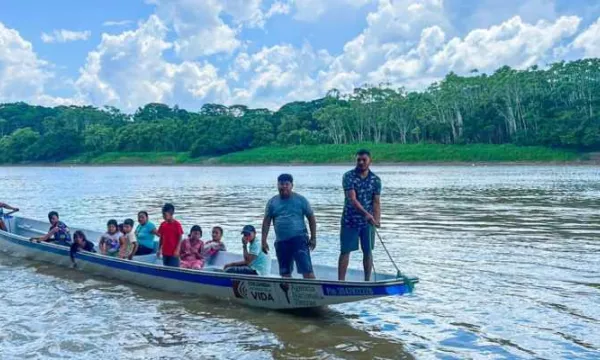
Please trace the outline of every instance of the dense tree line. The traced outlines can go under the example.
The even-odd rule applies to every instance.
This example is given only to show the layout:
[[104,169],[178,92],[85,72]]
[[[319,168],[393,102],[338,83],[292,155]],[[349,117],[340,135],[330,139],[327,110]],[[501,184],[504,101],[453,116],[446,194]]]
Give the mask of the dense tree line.
[[268,145],[319,144],[329,143],[338,144],[361,142],[415,143],[422,142],[452,144],[477,143],[535,145],[593,150],[600,149],[600,59],[587,59],[571,62],[560,62],[543,69],[535,67],[520,71],[504,66],[491,75],[479,74],[475,69],[468,77],[450,73],[441,81],[420,92],[409,92],[383,85],[358,87],[352,94],[341,94],[334,88],[323,98],[308,102],[292,102],[274,112],[267,109],[251,109],[242,105],[226,106],[206,103],[198,113],[157,103],[148,104],[132,114],[126,114],[113,107],[97,108],[89,106],[62,106],[51,108],[18,103],[0,104],[0,162],[54,161],[82,153],[99,153],[113,151],[189,151],[194,156],[211,156]]

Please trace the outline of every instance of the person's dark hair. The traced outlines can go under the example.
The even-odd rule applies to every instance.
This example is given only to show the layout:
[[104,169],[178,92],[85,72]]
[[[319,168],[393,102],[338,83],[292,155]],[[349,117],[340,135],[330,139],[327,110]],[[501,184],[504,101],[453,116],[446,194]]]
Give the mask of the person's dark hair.
[[119,225],[118,224],[116,220],[114,219],[110,219],[107,223],[107,227],[113,225],[118,228]]
[[52,217],[55,216],[58,218],[59,218],[59,216],[58,212],[54,211],[50,211],[48,214],[48,218],[50,221]]
[[361,149],[356,152],[356,156],[361,156],[365,155],[369,157],[370,159],[371,155],[371,154],[369,150],[365,149]]
[[76,230],[78,231],[75,231],[73,237],[74,239],[79,238],[87,242],[87,238],[85,234],[80,230]]
[[202,229],[199,225],[195,225],[193,226],[192,227],[190,231],[190,236],[191,234],[191,233],[195,231],[199,231],[202,236]]
[[134,221],[132,219],[128,218],[129,219],[125,219],[123,224],[128,225],[132,227],[134,226]]
[[162,212],[165,213],[169,213],[173,214],[175,211],[175,209],[173,205],[169,203],[166,203],[162,208]]
[[138,213],[138,217],[140,214],[144,214],[148,219],[149,216],[147,211],[139,211]]
[[223,228],[219,226],[217,226],[213,227],[213,230],[215,230],[215,229],[219,231],[222,236],[223,234]]
[[277,180],[278,180],[279,183],[288,182],[293,183],[293,176],[290,174],[285,173],[280,175],[279,175]]

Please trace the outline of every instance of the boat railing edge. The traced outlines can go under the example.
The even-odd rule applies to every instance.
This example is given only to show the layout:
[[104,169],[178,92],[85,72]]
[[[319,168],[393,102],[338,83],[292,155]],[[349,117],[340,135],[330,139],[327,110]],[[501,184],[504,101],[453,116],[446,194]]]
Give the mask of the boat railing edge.
[[[265,277],[253,275],[236,274],[207,270],[202,269],[200,270],[170,267],[159,264],[150,263],[136,260],[123,259],[111,257],[98,253],[84,252],[80,252],[74,255],[76,258],[81,256],[85,257],[87,256],[120,263],[131,264],[148,267],[165,271],[195,274],[199,274],[211,276],[232,278],[237,279],[266,281],[271,282],[281,282],[282,280],[293,283],[302,283],[313,284],[316,282],[321,284],[355,286],[386,286],[402,284],[409,280],[413,283],[419,283],[418,277],[395,278],[383,280],[364,282],[366,281],[346,281],[323,279],[287,278],[279,277]],[[30,239],[24,236],[0,230],[1,235],[8,236],[27,243],[31,243]],[[65,246],[48,242],[36,243],[36,245],[58,249],[65,249]],[[19,225],[16,227],[35,232],[40,232],[39,230]]]

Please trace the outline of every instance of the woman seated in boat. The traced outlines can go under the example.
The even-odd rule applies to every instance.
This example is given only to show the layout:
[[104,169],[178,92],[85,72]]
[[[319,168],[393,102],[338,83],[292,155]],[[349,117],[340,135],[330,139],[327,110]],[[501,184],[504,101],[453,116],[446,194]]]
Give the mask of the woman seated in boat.
[[208,261],[210,257],[214,256],[220,251],[226,251],[226,245],[222,242],[223,230],[220,226],[215,226],[212,230],[212,240],[204,243],[203,252],[203,257]]
[[252,275],[267,276],[270,272],[270,268],[271,262],[269,256],[262,251],[261,243],[256,238],[256,229],[251,225],[245,225],[242,231],[243,256],[244,258],[242,261],[234,262],[227,264],[224,268],[225,272]]
[[155,237],[157,234],[157,229],[155,225],[148,219],[148,213],[145,211],[140,211],[138,214],[138,224],[135,230],[135,235],[137,239],[138,243],[138,247],[135,256],[146,255],[154,253],[156,248],[155,243]]
[[119,257],[123,259],[127,259],[131,260],[136,252],[138,247],[137,239],[133,230],[134,222],[132,219],[126,219],[122,225],[122,235],[120,238],[120,250]]
[[190,269],[201,269],[204,265],[203,249],[204,245],[203,241],[201,240],[202,230],[199,225],[194,225],[191,230],[188,238],[181,243],[180,252],[180,267]]
[[3,218],[4,213],[3,212],[4,209],[11,210],[11,212],[15,212],[20,210],[5,203],[1,202],[0,203],[0,230],[5,231],[7,231],[7,228]]
[[52,211],[48,214],[48,218],[51,225],[47,234],[43,236],[39,237],[35,237],[31,238],[31,241],[44,242],[53,242],[59,245],[70,246],[71,244],[71,240],[70,231],[66,224],[65,224],[59,220],[59,215],[56,211]]
[[74,241],[70,248],[70,257],[74,265],[75,264],[74,257],[75,253],[79,251],[96,252],[94,246],[94,245],[91,241],[87,240],[86,235],[82,231],[78,230],[73,234],[73,239]]
[[116,220],[112,219],[107,222],[107,232],[103,234],[100,238],[99,242],[100,254],[116,257],[119,255],[120,245],[120,239],[122,235],[118,230],[118,224]]

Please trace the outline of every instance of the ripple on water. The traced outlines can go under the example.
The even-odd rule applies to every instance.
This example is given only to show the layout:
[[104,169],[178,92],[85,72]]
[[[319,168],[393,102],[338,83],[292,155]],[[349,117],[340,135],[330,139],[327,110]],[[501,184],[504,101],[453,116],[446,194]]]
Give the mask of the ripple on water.
[[[263,359],[280,358],[326,359],[345,358],[436,358],[440,359],[489,358],[600,359],[600,200],[599,170],[593,167],[541,166],[445,167],[376,167],[383,182],[383,224],[381,234],[402,269],[421,278],[413,295],[336,306],[316,314],[287,314],[246,308],[213,300],[171,295],[122,284],[47,265],[0,256],[0,332],[1,359],[40,358],[107,359],[202,358]],[[1,200],[17,204],[27,216],[44,219],[50,207],[60,212],[65,222],[102,230],[107,219],[133,217],[139,209],[149,210],[152,219],[158,222],[160,207],[165,200],[176,203],[178,217],[186,229],[196,222],[206,228],[219,224],[225,228],[225,240],[232,249],[238,246],[239,228],[247,222],[259,225],[266,200],[274,194],[274,179],[283,170],[279,167],[185,168],[136,168],[132,178],[130,168],[5,168],[0,174],[0,183],[8,190]],[[319,220],[319,241],[314,263],[337,264],[339,219],[343,198],[340,179],[345,167],[286,167],[296,177],[296,190],[310,199]],[[394,272],[380,245],[375,248],[377,271]],[[352,266],[360,266],[360,254],[353,254]]]

